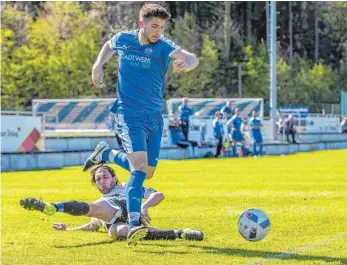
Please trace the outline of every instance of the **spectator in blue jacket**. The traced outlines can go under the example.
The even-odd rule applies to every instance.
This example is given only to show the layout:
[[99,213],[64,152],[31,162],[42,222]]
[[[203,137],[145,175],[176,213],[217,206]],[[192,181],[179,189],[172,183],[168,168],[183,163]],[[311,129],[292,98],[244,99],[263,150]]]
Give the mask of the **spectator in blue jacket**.
[[180,127],[180,122],[173,113],[170,117],[169,129],[171,135],[172,143],[182,148],[184,148],[188,150],[189,159],[190,158],[195,158],[195,149],[198,145],[197,141],[192,141],[186,140],[185,136],[183,135],[181,125]]
[[214,136],[217,140],[217,143],[215,157],[219,157],[220,156],[223,143],[224,134],[224,130],[223,125],[221,121],[221,113],[222,112],[219,111],[215,112],[215,118],[213,121],[213,132]]
[[181,126],[184,137],[185,135],[185,140],[188,140],[189,124],[189,119],[194,113],[192,109],[188,106],[188,98],[186,97],[182,99],[182,104],[178,107],[179,117],[179,118],[181,122]]

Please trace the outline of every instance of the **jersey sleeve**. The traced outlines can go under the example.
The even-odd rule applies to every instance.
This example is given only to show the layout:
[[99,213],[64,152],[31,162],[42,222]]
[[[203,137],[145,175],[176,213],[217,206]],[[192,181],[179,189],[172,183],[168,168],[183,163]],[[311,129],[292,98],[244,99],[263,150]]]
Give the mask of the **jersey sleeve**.
[[142,189],[144,189],[143,196],[144,199],[148,199],[151,194],[155,192],[158,192],[154,189],[145,187]]
[[180,105],[179,106],[177,110],[177,114],[179,115],[179,120],[181,117],[182,111],[182,107],[184,106]]
[[227,122],[227,126],[230,128],[233,128],[233,119],[229,119]]
[[165,57],[170,57],[171,59],[171,56],[175,51],[183,49],[181,47],[172,41],[167,38],[163,36],[160,39],[162,40],[162,44],[163,54]]
[[215,129],[217,124],[217,120],[213,120],[212,125],[213,123],[213,128]]
[[252,128],[252,130],[255,125],[253,117],[252,119],[250,119],[249,123],[248,123],[251,128]]
[[120,32],[118,33],[109,40],[109,45],[112,50],[117,52],[119,50],[117,50],[118,48],[116,47],[119,47],[119,38],[121,34]]

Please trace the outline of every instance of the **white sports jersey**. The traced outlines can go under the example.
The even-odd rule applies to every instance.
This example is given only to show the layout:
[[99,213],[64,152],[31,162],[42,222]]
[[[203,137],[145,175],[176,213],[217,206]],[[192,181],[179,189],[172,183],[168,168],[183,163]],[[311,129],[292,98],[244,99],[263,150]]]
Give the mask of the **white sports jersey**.
[[[115,197],[120,200],[126,200],[126,188],[127,182],[124,182],[123,184],[115,186],[110,192],[103,195],[102,198],[109,197]],[[143,198],[146,199],[154,192],[156,192],[157,191],[151,188],[143,187]]]
[[[112,200],[107,200],[107,198],[113,197],[119,200],[126,200],[126,187],[127,183],[126,182],[124,183],[116,186],[109,192],[103,195],[100,199],[105,201],[112,207],[118,210],[115,216],[108,222],[104,222],[104,221],[97,218],[91,218],[91,223],[95,225],[101,227],[102,225],[105,229],[107,231],[111,224],[112,225],[122,214],[122,209],[118,206],[113,203]],[[144,199],[148,199],[150,195],[154,192],[156,192],[157,191],[151,188],[143,187],[143,197]]]

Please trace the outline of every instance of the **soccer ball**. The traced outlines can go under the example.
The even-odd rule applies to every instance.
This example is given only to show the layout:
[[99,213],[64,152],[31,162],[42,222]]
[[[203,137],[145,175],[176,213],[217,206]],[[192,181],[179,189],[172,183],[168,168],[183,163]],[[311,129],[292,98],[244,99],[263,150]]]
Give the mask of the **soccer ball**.
[[240,233],[246,240],[251,241],[259,241],[263,239],[269,233],[270,229],[270,220],[268,216],[263,211],[256,209],[250,209],[246,211],[240,216],[238,223],[238,229]]

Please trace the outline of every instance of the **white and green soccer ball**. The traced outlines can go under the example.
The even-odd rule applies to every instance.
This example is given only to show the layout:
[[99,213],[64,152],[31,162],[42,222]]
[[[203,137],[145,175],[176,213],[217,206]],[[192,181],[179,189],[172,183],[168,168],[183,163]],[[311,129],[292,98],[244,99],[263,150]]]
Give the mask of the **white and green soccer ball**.
[[266,213],[258,209],[250,209],[241,214],[238,223],[238,229],[240,233],[246,240],[251,241],[259,241],[266,237],[270,230],[270,220]]

